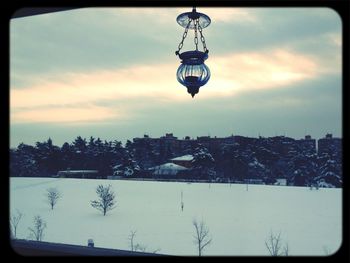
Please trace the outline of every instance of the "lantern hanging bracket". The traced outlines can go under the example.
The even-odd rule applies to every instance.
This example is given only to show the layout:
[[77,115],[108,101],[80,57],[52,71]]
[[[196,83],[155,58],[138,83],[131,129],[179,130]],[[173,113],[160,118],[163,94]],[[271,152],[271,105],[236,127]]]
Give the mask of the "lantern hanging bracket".
[[203,46],[203,51],[206,53],[210,52],[209,51],[206,46],[205,39],[203,34],[202,29],[206,27],[211,23],[211,19],[206,15],[202,13],[197,12],[195,7],[193,7],[192,12],[186,12],[179,15],[176,20],[179,25],[185,28],[185,30],[183,34],[182,39],[178,46],[178,50],[174,52],[176,53],[174,54],[179,55],[181,50],[183,46],[184,41],[187,36],[188,32],[188,29],[194,29],[195,34],[194,41],[194,42],[196,46],[196,50],[198,50],[198,36],[197,31],[200,35],[200,39]]

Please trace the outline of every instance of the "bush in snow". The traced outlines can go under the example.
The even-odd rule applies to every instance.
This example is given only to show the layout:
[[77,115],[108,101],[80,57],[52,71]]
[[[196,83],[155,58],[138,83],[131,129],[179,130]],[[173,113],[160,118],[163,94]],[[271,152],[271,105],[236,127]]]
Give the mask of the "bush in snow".
[[61,193],[59,192],[57,188],[51,188],[47,189],[47,201],[51,207],[52,211],[54,207],[58,200],[58,199],[62,197]]
[[32,238],[36,240],[37,241],[41,241],[43,237],[44,233],[44,229],[46,228],[46,222],[38,215],[39,216],[35,216],[34,221],[34,228],[28,228],[30,232],[30,238]]
[[268,178],[270,174],[271,174],[269,169],[265,168],[267,167],[261,163],[254,157],[252,157],[252,158],[248,164],[248,177],[250,178],[254,178],[265,179],[265,181],[267,176]]
[[341,165],[338,164],[335,160],[328,156],[327,155],[328,159],[320,166],[318,176],[315,177],[315,181],[318,181],[321,187],[341,187],[342,185],[342,180]]
[[29,177],[34,176],[32,177],[38,176],[39,169],[38,162],[36,156],[36,151],[34,147],[32,146],[21,143],[17,148],[18,149],[10,149],[10,172],[11,176],[15,176],[24,177],[28,176]]
[[209,178],[210,179],[214,179],[216,173],[214,169],[215,164],[215,160],[209,152],[207,148],[199,144],[195,151],[193,155],[192,163],[194,171],[200,176],[198,177],[204,177],[205,179]]
[[99,198],[99,200],[97,200],[91,201],[91,206],[102,212],[105,217],[106,213],[106,212],[115,208],[115,195],[112,189],[111,190],[111,185],[106,186],[100,185],[99,185],[96,190],[96,192]]
[[116,176],[120,176],[129,177],[137,175],[137,174],[140,170],[140,168],[136,161],[134,159],[132,154],[128,152],[127,152],[123,158],[122,157],[121,163],[118,164],[113,167],[113,175]]

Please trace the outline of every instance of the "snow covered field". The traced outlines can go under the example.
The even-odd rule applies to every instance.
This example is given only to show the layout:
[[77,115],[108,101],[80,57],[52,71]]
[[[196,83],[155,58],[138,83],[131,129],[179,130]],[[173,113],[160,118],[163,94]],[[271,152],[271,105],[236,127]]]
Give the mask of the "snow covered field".
[[[43,241],[82,245],[86,245],[89,238],[93,239],[96,247],[114,248],[130,250],[128,238],[132,230],[137,230],[134,243],[145,245],[148,253],[158,249],[160,254],[184,255],[197,255],[197,250],[193,241],[194,229],[192,223],[193,219],[204,220],[213,239],[211,244],[204,251],[203,255],[269,255],[265,243],[271,231],[275,233],[281,232],[282,243],[288,242],[289,255],[325,255],[325,249],[331,254],[338,249],[342,241],[342,204],[341,189],[323,189],[311,191],[305,187],[250,185],[247,192],[246,185],[232,184],[214,184],[200,183],[185,183],[137,181],[36,178],[10,178],[10,212],[12,216],[17,209],[25,215],[18,224],[17,238],[28,238],[29,232],[28,227],[33,227],[33,217],[39,214],[47,223]],[[99,184],[112,185],[117,197],[117,207],[105,215],[90,206],[90,201],[98,198],[94,190]],[[46,189],[50,187],[57,187],[63,196],[52,211],[46,200]],[[184,212],[181,211],[181,190],[183,192]]]

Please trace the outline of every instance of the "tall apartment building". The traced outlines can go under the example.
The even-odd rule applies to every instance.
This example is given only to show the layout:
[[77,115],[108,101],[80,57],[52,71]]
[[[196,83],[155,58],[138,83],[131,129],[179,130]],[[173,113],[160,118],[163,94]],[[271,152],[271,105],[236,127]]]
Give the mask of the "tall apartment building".
[[328,153],[332,154],[341,155],[342,151],[342,139],[340,138],[335,138],[332,136],[333,135],[328,133],[325,137],[318,140],[318,154]]

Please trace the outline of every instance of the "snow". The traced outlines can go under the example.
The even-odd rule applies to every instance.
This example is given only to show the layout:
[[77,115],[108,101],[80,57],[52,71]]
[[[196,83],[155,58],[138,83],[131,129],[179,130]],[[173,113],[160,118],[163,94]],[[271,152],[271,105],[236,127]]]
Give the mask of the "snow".
[[193,156],[191,155],[185,155],[181,156],[171,159],[173,161],[189,161],[193,160]]
[[251,167],[256,167],[265,168],[265,166],[257,161],[258,160],[254,160],[254,162],[251,162],[247,164]]
[[[193,240],[194,228],[192,224],[193,219],[204,220],[213,239],[211,244],[204,250],[204,255],[264,255],[269,255],[264,243],[271,231],[277,234],[281,232],[282,244],[288,242],[290,255],[325,255],[325,247],[332,254],[338,249],[342,241],[342,190],[338,188],[323,188],[313,192],[306,187],[250,185],[247,192],[246,184],[223,184],[189,183],[89,179],[52,178],[10,178],[10,214],[15,214],[17,209],[24,214],[18,226],[17,237],[27,239],[29,234],[28,227],[32,227],[34,215],[40,215],[47,223],[43,241],[80,245],[86,246],[89,239],[93,239],[96,247],[114,248],[130,250],[128,238],[132,230],[137,230],[134,242],[146,246],[146,250],[151,252],[160,248],[159,254],[184,255],[196,255],[197,251]],[[98,198],[95,191],[98,184],[111,185],[117,196],[117,207],[104,215],[90,205],[90,201]],[[46,188],[56,187],[63,195],[52,211],[46,200]],[[181,211],[181,193],[183,193],[184,211]]]

